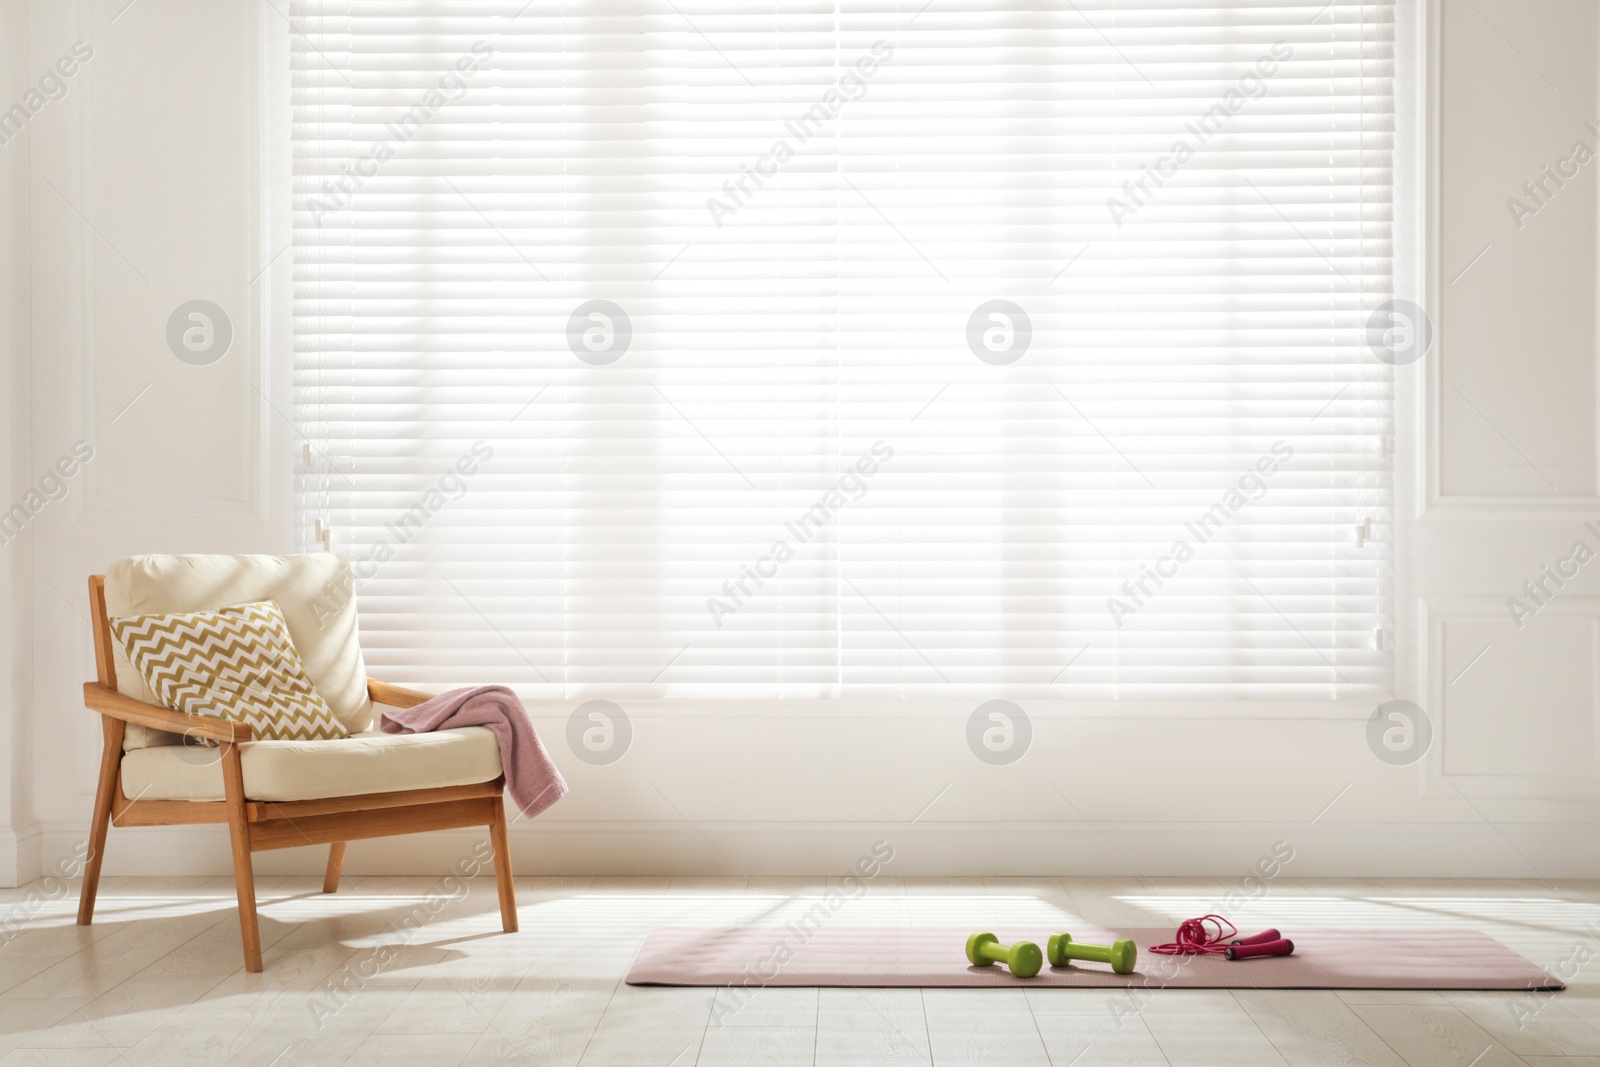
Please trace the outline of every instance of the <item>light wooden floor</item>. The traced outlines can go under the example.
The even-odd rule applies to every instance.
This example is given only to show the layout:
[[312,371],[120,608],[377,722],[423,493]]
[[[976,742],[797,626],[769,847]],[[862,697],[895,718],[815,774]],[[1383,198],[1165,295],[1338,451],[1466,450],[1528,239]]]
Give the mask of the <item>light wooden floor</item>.
[[[620,981],[644,932],[659,923],[782,923],[829,887],[825,879],[519,879],[521,933],[499,933],[493,881],[476,880],[454,901],[430,878],[349,878],[338,896],[322,896],[317,879],[260,879],[266,973],[243,973],[230,879],[106,879],[95,926],[74,926],[75,898],[29,903],[26,890],[0,890],[0,1064],[82,1065],[427,1065],[625,1065],[631,1067],[806,1065],[1098,1065],[1396,1067],[1600,1066],[1600,883],[1293,880],[1285,877],[1233,917],[1247,927],[1478,927],[1545,966],[1593,953],[1566,990],[1519,1027],[1512,1008],[1536,1003],[1516,993],[1157,991],[1135,1010],[1123,995],[1109,990],[767,990],[715,1025],[709,989],[630,988]],[[1161,925],[1210,910],[1230,887],[1224,880],[1046,879],[904,880],[881,877],[831,921],[869,925]],[[408,936],[404,917],[420,906],[438,913]]]

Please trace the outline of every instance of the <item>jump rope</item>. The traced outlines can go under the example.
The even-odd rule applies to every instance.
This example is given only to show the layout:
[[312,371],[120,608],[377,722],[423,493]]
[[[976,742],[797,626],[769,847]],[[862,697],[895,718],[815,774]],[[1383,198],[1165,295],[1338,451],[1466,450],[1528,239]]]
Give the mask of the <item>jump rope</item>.
[[1275,927],[1248,937],[1240,938],[1238,928],[1220,915],[1209,914],[1201,917],[1184,920],[1175,931],[1176,941],[1149,947],[1148,952],[1164,955],[1223,955],[1230,960],[1264,956],[1285,956],[1293,953],[1293,942],[1284,938]]

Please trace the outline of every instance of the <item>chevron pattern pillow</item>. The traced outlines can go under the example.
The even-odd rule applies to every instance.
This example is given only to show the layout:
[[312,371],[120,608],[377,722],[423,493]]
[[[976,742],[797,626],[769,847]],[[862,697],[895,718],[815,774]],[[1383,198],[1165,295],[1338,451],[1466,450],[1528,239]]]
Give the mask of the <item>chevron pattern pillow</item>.
[[184,713],[217,717],[249,724],[257,740],[328,740],[350,736],[306,674],[279,606],[270,600],[207,611],[129,616],[110,620],[111,628],[150,688],[166,706]]

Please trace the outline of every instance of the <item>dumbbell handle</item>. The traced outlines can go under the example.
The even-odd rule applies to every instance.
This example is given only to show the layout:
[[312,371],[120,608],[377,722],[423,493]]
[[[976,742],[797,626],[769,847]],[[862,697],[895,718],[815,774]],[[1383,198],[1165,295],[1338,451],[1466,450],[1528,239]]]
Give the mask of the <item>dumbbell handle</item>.
[[1293,941],[1286,939],[1278,939],[1272,941],[1254,944],[1230,946],[1225,951],[1226,959],[1233,960],[1264,956],[1287,956],[1292,954],[1294,950]]
[[1276,928],[1271,928],[1253,936],[1231,940],[1228,944],[1236,946],[1245,946],[1265,943],[1280,940],[1282,936]]
[[981,956],[994,962],[1004,963],[1009,966],[1012,954],[1012,946],[1003,945],[996,942],[986,942],[979,947],[978,951]]
[[1102,946],[1080,943],[1074,941],[1062,946],[1062,954],[1069,958],[1100,962],[1112,962],[1113,950],[1111,946]]

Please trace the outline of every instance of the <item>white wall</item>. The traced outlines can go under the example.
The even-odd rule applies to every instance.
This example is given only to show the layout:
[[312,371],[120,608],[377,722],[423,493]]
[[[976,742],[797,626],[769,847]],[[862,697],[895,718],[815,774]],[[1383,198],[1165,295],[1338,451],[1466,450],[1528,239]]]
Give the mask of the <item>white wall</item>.
[[[28,577],[31,565],[28,540],[0,547],[0,703],[0,884],[10,885],[33,875],[26,865],[36,856],[38,827],[31,817],[29,717],[30,602]],[[28,228],[27,145],[25,140],[0,146],[0,391],[0,501],[18,500],[28,467],[29,277],[26,251]],[[0,6],[0,99],[14,100],[23,90],[19,73],[27,56],[25,9],[21,4]]]
[[[513,830],[520,871],[769,873],[839,872],[879,837],[895,843],[894,873],[1240,873],[1281,839],[1295,848],[1289,874],[1600,875],[1600,562],[1588,568],[1520,631],[1504,601],[1569,547],[1600,514],[1596,453],[1596,167],[1592,165],[1518,231],[1504,200],[1566,150],[1600,112],[1600,21],[1595,0],[1519,5],[1510,0],[1444,0],[1428,42],[1430,93],[1415,102],[1429,165],[1426,259],[1406,258],[1438,329],[1431,359],[1396,372],[1402,407],[1398,450],[1401,693],[1426,707],[1437,731],[1428,757],[1406,767],[1379,761],[1365,740],[1370,707],[1029,705],[1036,735],[1027,757],[1006,768],[979,763],[963,740],[969,705],[844,704],[829,718],[756,703],[673,712],[630,704],[635,736],[626,758],[601,768],[576,760],[565,745],[568,704],[533,708],[575,792],[547,815]],[[98,458],[0,563],[0,584],[33,620],[0,650],[0,679],[25,692],[24,714],[0,712],[14,762],[4,824],[23,830],[20,862],[27,871],[30,817],[46,861],[67,853],[87,827],[99,733],[77,690],[91,670],[83,579],[119,556],[140,551],[284,551],[290,543],[287,492],[297,447],[273,405],[287,412],[286,256],[253,281],[288,239],[265,187],[282,187],[283,147],[272,128],[288,27],[269,4],[142,0],[111,23],[117,5],[30,2],[6,9],[26,39],[5,54],[9,95],[83,38],[96,50],[67,93],[0,154],[27,213],[8,216],[9,261],[26,263],[28,322],[6,334],[27,353],[13,376],[31,382],[28,404],[9,416],[24,479],[87,436]],[[225,832],[218,827],[112,831],[107,862],[111,872],[227,871]],[[167,351],[162,332],[171,309],[191,298],[213,299],[234,317],[235,349],[212,367],[185,366]],[[461,853],[462,834],[352,845],[352,871],[434,871]],[[262,871],[316,870],[308,849],[258,856]]]
[[[291,433],[266,400],[282,394],[288,366],[270,356],[261,314],[288,261],[256,278],[269,259],[258,177],[271,163],[259,150],[268,135],[259,119],[264,42],[282,42],[283,24],[267,4],[143,1],[127,7],[85,2],[12,2],[5,6],[14,44],[6,54],[5,104],[20,100],[53,69],[73,71],[15,139],[1,146],[9,196],[27,206],[7,232],[7,253],[25,264],[20,287],[7,289],[22,305],[16,378],[27,385],[12,393],[16,469],[5,503],[20,499],[79,439],[92,443],[95,458],[68,480],[68,492],[32,518],[24,537],[3,548],[26,625],[7,641],[21,714],[7,739],[25,766],[16,783],[24,799],[10,824],[28,830],[28,813],[43,828],[45,856],[68,853],[86,827],[100,745],[99,724],[81,706],[80,684],[93,676],[85,579],[119,556],[146,551],[286,551]],[[234,346],[219,363],[199,368],[177,360],[164,340],[167,318],[179,304],[197,297],[216,301],[234,318]],[[140,850],[124,841],[107,854],[112,869]],[[21,869],[36,869],[37,856],[23,853]]]

